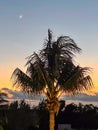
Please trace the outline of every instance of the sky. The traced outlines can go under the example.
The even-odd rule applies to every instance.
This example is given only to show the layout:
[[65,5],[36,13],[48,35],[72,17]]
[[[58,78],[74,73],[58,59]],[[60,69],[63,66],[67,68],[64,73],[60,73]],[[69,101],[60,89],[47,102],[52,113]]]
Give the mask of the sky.
[[90,93],[97,92],[98,92],[98,75],[97,77],[98,71],[98,0],[0,0],[0,88],[9,88],[13,89],[11,80],[10,79],[12,74],[16,67],[18,67],[24,71],[25,73],[26,68],[25,66],[26,62],[26,58],[30,55],[35,51],[37,52],[42,49],[43,45],[44,42],[47,37],[47,32],[49,28],[51,29],[53,33],[54,39],[62,35],[66,35],[71,37],[77,44],[82,50],[82,54],[77,54],[75,58],[76,63],[83,67],[87,66],[92,68],[92,72],[90,74],[93,80],[94,86],[94,88],[89,91]]

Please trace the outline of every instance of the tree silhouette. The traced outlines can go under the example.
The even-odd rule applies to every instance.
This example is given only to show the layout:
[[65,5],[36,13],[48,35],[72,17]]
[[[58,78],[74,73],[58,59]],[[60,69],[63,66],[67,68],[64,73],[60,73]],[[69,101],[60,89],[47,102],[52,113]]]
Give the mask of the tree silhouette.
[[13,85],[16,86],[20,87],[23,91],[30,94],[30,93],[34,94],[33,93],[37,94],[44,93],[46,97],[47,101],[47,107],[49,111],[50,117],[50,130],[54,130],[55,120],[55,113],[57,116],[60,107],[60,103],[58,100],[61,95],[65,93],[68,94],[75,94],[82,91],[83,90],[87,90],[92,87],[92,81],[90,76],[86,74],[88,73],[90,69],[87,67],[80,67],[79,65],[75,65],[73,61],[73,57],[74,57],[76,52],[80,52],[81,50],[74,41],[73,39],[72,39],[68,36],[62,36],[58,37],[56,41],[54,40],[53,39],[51,30],[48,30],[48,38],[45,43],[43,48],[39,53],[35,53],[35,51],[30,57],[29,55],[28,60],[26,64],[27,65],[27,69],[26,73],[25,73],[18,68],[16,68],[12,75],[12,79],[14,79]]
[[[8,101],[4,98],[8,96],[5,92],[1,92],[1,89],[0,92],[0,108],[2,103],[7,103]],[[4,104],[3,106],[5,106]]]

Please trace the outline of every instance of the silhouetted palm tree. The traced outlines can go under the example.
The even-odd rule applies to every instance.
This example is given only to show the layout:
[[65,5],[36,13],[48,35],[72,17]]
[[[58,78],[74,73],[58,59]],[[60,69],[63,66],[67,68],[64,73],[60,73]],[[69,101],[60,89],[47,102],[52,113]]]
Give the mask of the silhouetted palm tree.
[[7,94],[3,92],[2,93],[0,89],[0,104],[2,103],[9,102],[3,98],[8,96],[7,95]]
[[92,82],[91,78],[87,73],[89,70],[88,66],[83,68],[78,65],[77,67],[73,62],[73,58],[76,52],[80,52],[81,50],[76,44],[74,41],[74,40],[67,36],[59,36],[55,42],[52,37],[52,33],[49,29],[48,32],[48,38],[45,43],[43,48],[39,53],[35,53],[35,52],[29,57],[26,65],[27,65],[27,69],[26,73],[25,73],[18,68],[16,68],[12,75],[12,76],[14,79],[14,84],[12,85],[16,86],[15,85],[21,88],[24,92],[33,93],[37,94],[44,93],[47,99],[47,107],[49,111],[50,115],[50,130],[54,130],[54,118],[55,112],[57,115],[60,105],[60,104],[58,100],[61,95],[65,93],[69,94],[73,94],[83,91],[81,90],[86,90],[90,88],[92,86]]

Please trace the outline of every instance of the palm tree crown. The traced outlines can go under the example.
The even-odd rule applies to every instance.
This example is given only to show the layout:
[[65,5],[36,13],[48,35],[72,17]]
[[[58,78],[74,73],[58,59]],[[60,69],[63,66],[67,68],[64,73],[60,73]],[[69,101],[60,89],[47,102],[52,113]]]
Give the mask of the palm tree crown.
[[79,92],[82,90],[87,89],[92,86],[92,81],[90,77],[91,76],[87,76],[87,71],[88,73],[89,69],[88,67],[82,67],[74,65],[73,60],[73,58],[76,52],[80,52],[81,50],[76,44],[74,41],[74,40],[67,36],[62,36],[58,37],[57,41],[52,41],[52,33],[49,29],[48,31],[48,39],[44,45],[43,49],[41,50],[39,54],[35,53],[35,52],[30,56],[28,57],[27,66],[27,71],[26,73],[22,72],[19,68],[16,68],[12,75],[13,78],[14,76],[14,85],[17,85],[22,88],[23,91],[37,93],[43,92],[43,91],[50,95],[51,94],[56,95],[53,93],[57,93],[61,91],[71,93]]

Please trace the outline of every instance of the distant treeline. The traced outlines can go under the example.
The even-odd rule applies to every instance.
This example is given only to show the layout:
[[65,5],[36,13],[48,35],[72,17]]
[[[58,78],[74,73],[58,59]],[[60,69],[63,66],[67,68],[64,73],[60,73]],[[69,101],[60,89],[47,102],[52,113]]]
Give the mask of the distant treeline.
[[[0,107],[0,128],[1,126],[3,130],[49,130],[49,114],[44,101],[40,102],[38,106],[34,107],[31,109],[29,105],[24,102],[26,101],[21,101],[19,104],[18,101],[16,101],[7,106],[8,105]],[[65,100],[64,102],[63,100],[59,102],[61,102],[61,106],[59,111],[58,116],[54,117],[56,118],[55,130],[57,130],[58,126],[58,124],[71,124],[72,128],[79,129],[90,129],[88,130],[97,129],[98,127],[98,107],[91,104],[87,105],[84,105],[80,103],[77,105],[73,103],[69,104],[70,105],[65,105]]]

